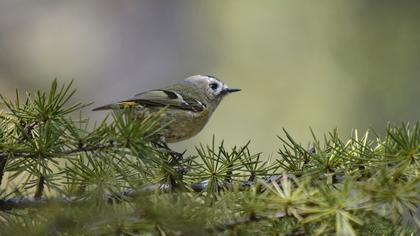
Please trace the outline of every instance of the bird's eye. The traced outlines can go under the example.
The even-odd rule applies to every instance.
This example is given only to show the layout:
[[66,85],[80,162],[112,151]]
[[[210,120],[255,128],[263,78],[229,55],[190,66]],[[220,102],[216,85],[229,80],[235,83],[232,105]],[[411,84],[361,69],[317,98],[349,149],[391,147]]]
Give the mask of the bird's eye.
[[212,83],[209,85],[212,90],[217,90],[219,86],[217,83]]

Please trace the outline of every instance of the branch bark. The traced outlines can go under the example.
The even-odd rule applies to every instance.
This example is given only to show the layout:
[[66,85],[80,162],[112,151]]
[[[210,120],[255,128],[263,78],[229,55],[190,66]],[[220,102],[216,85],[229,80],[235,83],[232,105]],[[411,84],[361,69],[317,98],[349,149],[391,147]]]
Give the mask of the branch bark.
[[[43,199],[42,195],[35,194],[34,198],[26,197],[21,197],[6,199],[0,199],[0,211],[13,210],[11,209],[33,208],[37,208],[47,206],[51,204],[64,204],[83,203],[84,201],[83,199],[75,198],[65,198],[67,197],[48,199]],[[168,184],[150,184],[138,189],[128,189],[118,194],[107,194],[103,197],[104,201],[105,201],[111,204],[117,203],[121,203],[122,199],[127,198],[134,198],[143,194],[149,194],[158,191],[166,193],[171,191],[174,188]],[[195,184],[193,184],[189,187],[196,192],[200,192],[205,191],[208,185],[207,181],[203,181]],[[248,181],[238,182],[240,190],[245,190],[252,186],[252,183],[246,182]],[[225,189],[234,187],[234,183],[225,183],[221,189]]]
[[4,175],[4,170],[6,165],[7,159],[8,158],[0,156],[0,185],[1,187],[3,177]]

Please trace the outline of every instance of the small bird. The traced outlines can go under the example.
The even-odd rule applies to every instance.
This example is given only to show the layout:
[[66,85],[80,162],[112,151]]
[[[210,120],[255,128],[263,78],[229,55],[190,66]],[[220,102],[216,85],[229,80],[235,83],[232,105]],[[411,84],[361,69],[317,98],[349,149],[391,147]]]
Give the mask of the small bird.
[[225,96],[231,93],[241,91],[240,89],[234,89],[230,88],[215,77],[206,75],[194,75],[180,82],[161,89],[152,90],[136,94],[135,96],[123,101],[103,106],[93,109],[95,111],[100,110],[134,108],[136,116],[141,117],[145,117],[155,114],[163,109],[161,124],[167,124],[160,133],[162,141],[166,143],[172,143],[182,141],[190,138],[196,135],[202,130],[221,101]]

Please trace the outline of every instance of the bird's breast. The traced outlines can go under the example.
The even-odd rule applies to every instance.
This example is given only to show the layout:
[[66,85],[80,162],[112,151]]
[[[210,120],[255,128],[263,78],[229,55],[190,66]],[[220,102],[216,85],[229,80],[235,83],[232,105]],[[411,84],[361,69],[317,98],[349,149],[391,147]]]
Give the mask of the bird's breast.
[[210,116],[209,110],[205,110],[201,112],[195,112],[176,109],[168,109],[164,116],[163,120],[164,124],[169,122],[169,124],[164,130],[163,135],[168,143],[174,142],[178,142],[192,137],[199,133],[203,129],[207,122]]

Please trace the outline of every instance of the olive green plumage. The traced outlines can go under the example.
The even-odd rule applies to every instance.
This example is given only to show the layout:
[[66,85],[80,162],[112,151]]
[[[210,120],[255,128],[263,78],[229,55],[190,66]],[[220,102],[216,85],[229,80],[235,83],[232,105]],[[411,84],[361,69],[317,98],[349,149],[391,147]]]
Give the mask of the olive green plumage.
[[179,83],[160,89],[147,91],[137,94],[133,97],[123,101],[96,108],[93,110],[122,109],[133,106],[137,116],[142,117],[151,115],[161,111],[162,108],[167,108],[163,111],[161,121],[162,125],[166,124],[164,129],[160,133],[161,137],[168,143],[177,142],[190,138],[194,136],[201,131],[223,98],[230,93],[240,91],[239,89],[231,89],[216,78],[211,76],[196,75],[187,78]]

